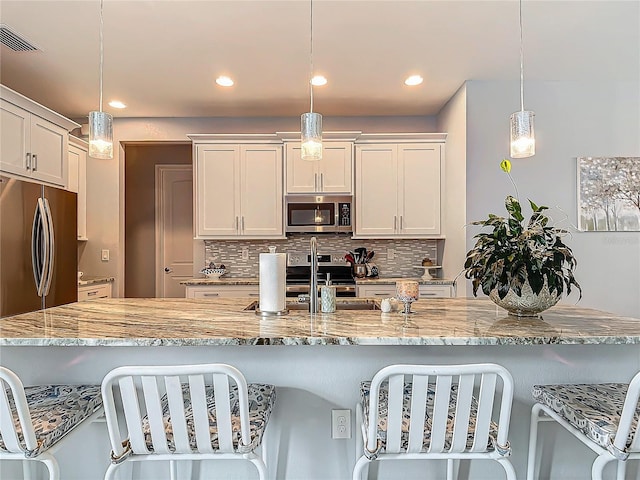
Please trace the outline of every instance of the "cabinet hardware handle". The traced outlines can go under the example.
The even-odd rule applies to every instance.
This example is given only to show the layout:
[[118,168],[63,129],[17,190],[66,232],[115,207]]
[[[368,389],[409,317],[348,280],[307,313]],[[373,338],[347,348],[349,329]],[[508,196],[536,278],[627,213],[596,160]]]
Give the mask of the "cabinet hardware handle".
[[171,268],[167,267],[165,267],[164,270],[165,273],[170,273],[172,272]]
[[426,292],[422,293],[421,291],[420,296],[436,296],[439,294],[432,292]]
[[394,295],[388,292],[384,293],[374,293],[374,296],[378,296],[389,297]]
[[316,172],[314,175],[314,190],[317,191],[319,190],[318,185],[318,176]]
[[235,229],[237,233],[239,229],[239,218],[237,215],[235,218]]
[[394,215],[394,233],[397,229],[397,216]]
[[28,153],[26,155],[26,169],[29,170],[31,169],[31,155],[32,154]]
[[320,176],[320,190],[323,191],[324,191],[324,184],[323,177],[323,173],[321,173]]
[[244,216],[242,216],[241,219],[241,232],[244,233]]
[[33,162],[33,166],[32,171],[34,171],[34,173],[37,169],[37,154],[32,154]]
[[204,293],[203,296],[208,297],[215,297],[219,296],[219,293]]
[[98,294],[98,290],[95,291],[89,292],[87,292],[88,297],[89,296],[93,296]]
[[258,297],[259,295],[259,293],[249,293],[249,296],[252,297]]
[[404,230],[403,229],[403,215],[401,215],[400,218],[400,231]]

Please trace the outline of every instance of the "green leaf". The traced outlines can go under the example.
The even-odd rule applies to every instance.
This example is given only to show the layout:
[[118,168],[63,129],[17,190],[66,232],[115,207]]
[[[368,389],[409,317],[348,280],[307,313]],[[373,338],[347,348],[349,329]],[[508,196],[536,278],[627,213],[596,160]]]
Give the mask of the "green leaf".
[[506,209],[513,218],[520,222],[525,218],[522,216],[520,204],[517,199],[512,196],[507,196],[505,201],[505,205]]

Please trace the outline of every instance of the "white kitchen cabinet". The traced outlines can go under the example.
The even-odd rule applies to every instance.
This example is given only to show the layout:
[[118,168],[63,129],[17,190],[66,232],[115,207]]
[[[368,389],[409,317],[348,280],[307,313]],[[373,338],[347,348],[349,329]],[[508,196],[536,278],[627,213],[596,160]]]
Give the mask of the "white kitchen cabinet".
[[282,146],[277,144],[254,144],[200,143],[194,142],[195,158],[194,164],[195,236],[202,239],[213,238],[284,238],[283,219],[283,169]]
[[112,298],[112,283],[101,283],[99,284],[95,284],[83,286],[78,286],[78,301],[85,301],[92,300],[100,298]]
[[0,171],[42,182],[63,187],[67,185],[68,169],[67,155],[68,145],[68,131],[79,126],[79,125],[36,103],[12,90],[0,85],[0,155]]
[[[390,298],[396,296],[396,290],[395,283],[391,284],[359,285],[357,285],[357,297],[373,297]],[[452,296],[452,288],[448,285],[430,285],[422,284],[419,286],[420,298],[448,298]]]
[[78,240],[86,241],[87,224],[86,201],[86,168],[88,153],[88,143],[82,140],[72,136],[69,139],[68,161],[69,167],[68,184],[67,189],[77,193],[77,216]]
[[441,143],[429,142],[425,143],[393,143],[356,145],[355,167],[355,238],[384,238],[395,237],[414,238],[439,236],[441,232],[441,177],[443,166],[444,145]]
[[186,285],[186,298],[208,298],[231,297],[259,297],[259,285],[254,285]]
[[299,142],[287,142],[285,152],[286,174],[286,194],[307,193],[332,193],[351,194],[353,179],[353,142],[339,142],[323,141],[323,148],[322,161],[307,161],[301,159],[301,147]]

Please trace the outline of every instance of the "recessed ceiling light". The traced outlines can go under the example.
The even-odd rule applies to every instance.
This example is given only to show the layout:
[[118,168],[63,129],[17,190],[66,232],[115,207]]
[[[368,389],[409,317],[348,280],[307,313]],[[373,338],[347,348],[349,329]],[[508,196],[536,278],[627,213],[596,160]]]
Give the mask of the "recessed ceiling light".
[[112,100],[114,101],[110,101],[109,104],[111,107],[121,109],[126,108],[127,105],[122,102],[118,100]]
[[413,86],[421,84],[423,82],[423,78],[419,75],[411,75],[406,79],[404,83],[409,86]]
[[226,87],[230,87],[234,85],[234,82],[230,77],[226,76],[220,76],[216,79],[216,83],[221,86]]
[[327,84],[327,78],[321,75],[315,75],[311,80],[311,84],[315,86],[322,86]]

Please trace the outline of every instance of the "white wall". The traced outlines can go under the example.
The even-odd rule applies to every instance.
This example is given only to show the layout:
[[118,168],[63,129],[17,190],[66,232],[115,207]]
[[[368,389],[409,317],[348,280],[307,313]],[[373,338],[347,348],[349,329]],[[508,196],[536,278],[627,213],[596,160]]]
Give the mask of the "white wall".
[[[463,231],[466,221],[466,196],[467,120],[467,101],[466,84],[464,84],[441,110],[438,116],[438,131],[447,133],[446,154],[446,162],[444,180],[443,219],[446,238],[443,259],[443,269],[449,277],[454,278],[463,268],[466,251],[466,237]],[[467,282],[461,277],[457,282],[456,294],[463,297],[467,295]]]
[[[551,215],[558,224],[572,231],[572,238],[566,239],[578,260],[576,278],[584,290],[580,305],[640,318],[640,232],[580,232],[574,227],[577,223],[576,156],[640,156],[640,85],[636,82],[525,82],[525,108],[535,111],[536,153],[534,157],[512,161],[512,173],[522,201],[531,198],[534,202],[552,207]],[[469,81],[467,87],[467,222],[483,219],[489,213],[504,214],[503,199],[514,191],[509,179],[499,168],[499,162],[509,154],[509,115],[519,109],[519,84],[511,82]],[[473,247],[472,237],[478,230],[467,228],[467,248]],[[565,302],[574,303],[578,297],[573,294]]]
[[[87,233],[89,240],[84,247],[79,262],[79,268],[88,275],[109,275],[115,277],[114,296],[123,296],[124,262],[124,189],[124,155],[121,143],[132,142],[188,142],[187,134],[196,133],[274,133],[278,131],[299,131],[299,117],[262,118],[116,118],[114,122],[114,160],[89,159],[87,170]],[[324,117],[324,131],[337,131],[354,130],[369,133],[436,132],[436,117]],[[194,264],[199,265],[204,262],[204,249],[201,242],[194,242]],[[110,249],[110,262],[102,262],[100,254],[102,249]]]

